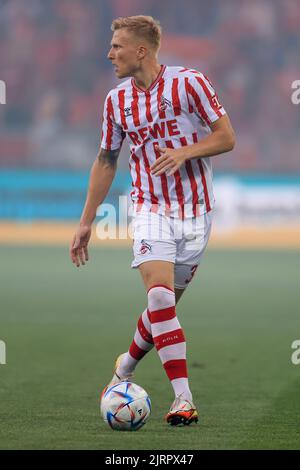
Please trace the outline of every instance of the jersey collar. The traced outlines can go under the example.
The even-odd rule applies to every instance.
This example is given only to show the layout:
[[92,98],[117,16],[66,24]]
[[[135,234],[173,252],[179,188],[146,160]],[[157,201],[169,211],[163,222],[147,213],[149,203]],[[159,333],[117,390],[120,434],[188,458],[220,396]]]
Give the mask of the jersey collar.
[[133,87],[138,91],[140,92],[147,93],[151,91],[157,84],[161,78],[165,71],[166,67],[165,65],[161,65],[161,69],[156,78],[149,87],[145,90],[138,87],[133,77],[131,81]]

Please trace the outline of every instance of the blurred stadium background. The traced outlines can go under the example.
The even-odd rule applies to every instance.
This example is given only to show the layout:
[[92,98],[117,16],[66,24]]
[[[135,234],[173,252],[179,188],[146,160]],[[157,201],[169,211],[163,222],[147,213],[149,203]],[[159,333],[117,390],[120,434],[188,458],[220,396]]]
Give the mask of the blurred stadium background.
[[[250,243],[256,236],[252,231],[260,227],[264,229],[260,235],[264,244],[274,243],[274,229],[276,242],[286,246],[299,242],[300,110],[291,100],[291,83],[300,77],[300,16],[298,0],[256,0],[200,2],[189,0],[185,9],[180,7],[180,1],[166,2],[147,0],[136,1],[74,0],[31,0],[24,2],[18,0],[1,1],[0,36],[1,78],[7,85],[7,105],[0,105],[0,197],[1,241],[30,241],[36,221],[69,222],[78,220],[84,200],[89,169],[98,149],[103,101],[108,90],[118,82],[106,57],[111,37],[110,24],[113,17],[142,12],[160,19],[165,34],[160,56],[161,63],[189,66],[202,70],[211,78],[219,93],[220,99],[231,117],[237,136],[237,145],[232,153],[214,159],[217,206],[217,213],[214,234],[215,239],[221,228],[229,230],[250,228],[250,238],[242,231],[241,243]],[[125,146],[119,161],[119,172],[108,202],[117,202],[116,197],[128,191],[128,154]],[[66,235],[60,226],[59,237],[47,226],[48,236],[43,231],[39,241],[53,241]],[[19,222],[12,226],[6,222]]]
[[[98,150],[104,98],[108,91],[118,82],[106,57],[111,39],[110,23],[114,17],[147,13],[160,20],[164,30],[160,63],[197,68],[206,73],[215,85],[221,101],[231,118],[237,137],[237,144],[233,152],[213,159],[216,202],[215,223],[203,272],[182,304],[182,309],[190,310],[198,306],[197,287],[199,283],[207,316],[201,323],[202,336],[192,336],[198,318],[185,319],[191,338],[191,349],[197,355],[198,342],[205,341],[200,362],[191,366],[195,382],[202,369],[207,367],[204,400],[212,420],[207,427],[204,440],[185,440],[172,432],[167,442],[163,428],[144,428],[157,433],[156,441],[141,440],[140,448],[175,448],[299,447],[299,430],[289,427],[295,416],[295,371],[290,364],[290,343],[300,335],[297,262],[300,244],[300,105],[292,104],[292,82],[300,78],[300,0],[189,0],[183,1],[128,0],[0,0],[0,79],[6,83],[6,104],[0,104],[0,193],[1,311],[0,338],[7,343],[8,365],[1,367],[0,397],[2,418],[9,432],[2,436],[0,447],[17,448],[99,447],[97,418],[89,400],[91,376],[102,367],[101,377],[93,377],[93,387],[108,380],[115,353],[127,345],[138,314],[144,303],[142,284],[138,285],[134,304],[131,292],[137,275],[130,270],[130,243],[120,248],[116,240],[109,248],[94,235],[94,262],[84,271],[75,271],[69,262],[66,248],[80,215],[85,198],[89,170]],[[130,191],[127,148],[123,147],[119,162],[118,173],[107,201],[117,206],[119,196]],[[138,444],[129,437],[118,437],[113,445],[102,429],[102,446],[131,449]],[[152,365],[156,382],[149,386],[150,396],[162,395],[160,365],[156,362]],[[104,321],[106,313],[123,327],[122,334],[111,339],[110,325]],[[230,367],[234,369],[233,390],[228,386],[226,373]],[[113,283],[121,288],[120,298],[114,294],[114,305],[110,301]],[[286,405],[284,424],[274,418]],[[239,347],[250,353],[239,364]],[[223,364],[215,351],[216,344],[221,347]],[[120,320],[117,308],[125,308],[124,318]],[[253,419],[248,435],[246,429],[250,414]],[[74,364],[79,364],[81,381],[78,385],[78,371]],[[220,404],[219,387],[225,387]],[[169,397],[161,407],[169,407]],[[221,419],[220,428],[212,422]],[[27,406],[21,411],[26,394]],[[226,313],[227,323],[220,317]],[[87,355],[79,353],[78,345]]]

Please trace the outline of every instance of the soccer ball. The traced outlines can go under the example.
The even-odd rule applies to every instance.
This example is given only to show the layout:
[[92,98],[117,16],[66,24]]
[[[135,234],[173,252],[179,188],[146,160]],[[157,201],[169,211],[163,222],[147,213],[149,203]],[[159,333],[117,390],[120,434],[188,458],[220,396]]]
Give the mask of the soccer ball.
[[100,406],[101,414],[105,422],[114,430],[127,431],[135,431],[141,428],[146,422],[149,417],[151,410],[151,401],[146,391],[138,385],[131,382],[124,381],[112,386],[103,392]]

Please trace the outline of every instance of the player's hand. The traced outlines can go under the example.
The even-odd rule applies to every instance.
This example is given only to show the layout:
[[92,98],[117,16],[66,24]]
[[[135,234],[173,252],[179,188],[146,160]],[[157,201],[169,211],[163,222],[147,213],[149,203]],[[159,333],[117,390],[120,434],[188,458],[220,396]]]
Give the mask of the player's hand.
[[88,245],[91,235],[91,226],[87,225],[83,225],[78,227],[73,238],[71,242],[70,249],[69,253],[72,261],[78,268],[81,265],[85,265],[85,262],[89,260],[88,251]]
[[176,149],[168,148],[163,148],[157,147],[161,155],[150,168],[151,172],[154,176],[159,176],[165,173],[168,176],[173,175],[180,167],[185,161],[187,157],[185,152],[184,147]]

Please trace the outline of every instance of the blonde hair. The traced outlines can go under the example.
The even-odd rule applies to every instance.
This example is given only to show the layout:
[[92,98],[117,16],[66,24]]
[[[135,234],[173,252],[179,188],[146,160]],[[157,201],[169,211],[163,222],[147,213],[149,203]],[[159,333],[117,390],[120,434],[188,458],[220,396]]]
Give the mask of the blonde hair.
[[113,20],[111,27],[111,29],[113,32],[120,29],[125,28],[132,32],[136,35],[145,39],[151,44],[156,51],[158,51],[160,47],[161,37],[161,27],[159,22],[150,16],[136,15],[137,16],[120,17]]

